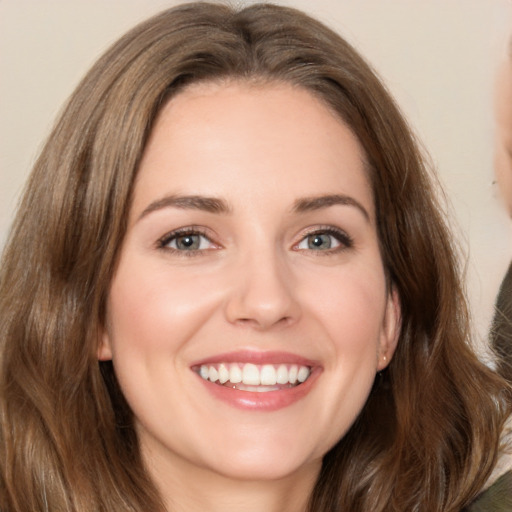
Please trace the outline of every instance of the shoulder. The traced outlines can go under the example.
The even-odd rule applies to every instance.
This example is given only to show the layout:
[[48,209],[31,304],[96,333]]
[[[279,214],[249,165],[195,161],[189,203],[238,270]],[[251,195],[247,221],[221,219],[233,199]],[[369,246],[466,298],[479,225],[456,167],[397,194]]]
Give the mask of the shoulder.
[[501,303],[510,304],[510,294],[512,291],[512,262],[507,271],[501,284],[497,299],[497,307]]
[[512,306],[512,263],[511,263],[504,277],[502,282],[497,296],[495,305],[497,314],[505,315],[509,319]]
[[494,317],[492,323],[491,330],[489,334],[490,344],[497,356],[497,370],[503,377],[512,382],[512,264],[511,264],[502,282],[495,304]]
[[506,423],[502,437],[502,453],[486,487],[473,503],[464,510],[467,512],[512,512],[512,417],[510,417]]
[[508,512],[512,511],[512,471],[508,471],[497,480],[472,503],[466,510],[468,512]]

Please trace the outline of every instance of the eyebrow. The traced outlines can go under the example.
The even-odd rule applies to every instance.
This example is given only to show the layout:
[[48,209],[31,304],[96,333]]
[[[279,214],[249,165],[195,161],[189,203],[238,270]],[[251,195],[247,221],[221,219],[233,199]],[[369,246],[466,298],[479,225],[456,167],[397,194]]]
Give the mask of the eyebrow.
[[166,208],[172,208],[196,210],[219,214],[226,214],[231,213],[231,209],[227,202],[218,198],[195,195],[182,196],[180,195],[170,195],[157,200],[148,205],[144,210],[139,217],[139,220],[151,213]]
[[[170,195],[157,200],[149,204],[140,215],[139,220],[153,212],[167,208],[172,208],[198,210],[218,214],[227,214],[232,213],[232,209],[226,201],[219,198],[196,195],[189,195],[185,196],[177,195]],[[337,205],[355,207],[361,212],[367,221],[370,221],[370,215],[360,202],[350,196],[339,194],[320,195],[319,196],[300,198],[295,201],[291,211],[298,213],[304,213],[322,209]]]
[[329,195],[324,195],[311,197],[301,198],[295,201],[293,208],[293,211],[299,213],[303,213],[330,207],[335,205],[350,206],[357,208],[363,215],[367,221],[370,221],[370,215],[363,205],[355,199],[353,197],[341,194],[331,194]]

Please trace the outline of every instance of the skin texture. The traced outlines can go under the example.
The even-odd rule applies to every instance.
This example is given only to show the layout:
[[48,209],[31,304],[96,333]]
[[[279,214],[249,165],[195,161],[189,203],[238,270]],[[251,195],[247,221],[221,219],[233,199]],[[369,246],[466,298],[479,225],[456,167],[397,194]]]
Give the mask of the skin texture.
[[[112,359],[122,389],[135,415],[144,459],[162,494],[174,510],[303,510],[325,453],[344,435],[365,403],[376,374],[392,357],[399,329],[399,300],[388,290],[378,244],[373,201],[360,146],[348,128],[309,92],[283,84],[197,84],[176,95],[162,110],[145,151],[137,179],[127,232],[109,295],[106,326],[99,354],[100,360]],[[197,362],[237,350],[263,356],[277,352],[314,361],[315,378],[307,394],[291,404],[274,410],[248,410],[217,399],[192,368]],[[200,232],[197,251],[180,250],[169,232],[192,227]],[[344,203],[296,209],[300,200],[337,194],[349,199]],[[195,201],[169,202],[169,198],[197,196],[220,199],[226,211],[211,211]],[[338,229],[339,236],[326,235],[331,248],[311,248],[309,234]]]
[[500,195],[507,209],[509,216],[512,216],[512,64],[508,58],[500,67],[497,75],[495,95],[495,119],[496,123],[495,172],[496,178],[500,191]]

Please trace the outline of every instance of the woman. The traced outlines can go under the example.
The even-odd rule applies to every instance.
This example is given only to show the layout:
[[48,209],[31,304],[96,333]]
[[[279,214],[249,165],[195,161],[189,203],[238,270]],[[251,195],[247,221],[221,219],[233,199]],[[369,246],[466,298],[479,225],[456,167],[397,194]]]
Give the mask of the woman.
[[36,164],[3,258],[0,286],[1,329],[2,510],[162,510],[459,511],[481,490],[499,456],[499,436],[509,410],[500,379],[480,364],[468,345],[467,317],[452,247],[417,146],[396,106],[370,68],[348,44],[324,26],[295,10],[260,4],[239,11],[202,2],[171,9],[133,29],[100,59],[75,92]]

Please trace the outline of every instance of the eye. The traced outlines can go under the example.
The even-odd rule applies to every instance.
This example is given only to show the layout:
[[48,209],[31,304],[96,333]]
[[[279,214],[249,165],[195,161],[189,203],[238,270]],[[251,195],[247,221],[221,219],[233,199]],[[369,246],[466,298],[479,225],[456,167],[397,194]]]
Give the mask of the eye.
[[158,241],[158,248],[165,249],[177,252],[187,253],[193,253],[197,251],[201,251],[216,248],[216,245],[203,233],[197,230],[187,229],[179,230],[167,234]]
[[297,244],[296,249],[300,250],[304,250],[322,252],[330,251],[335,252],[344,248],[352,247],[352,240],[347,234],[337,229],[330,228],[328,229],[317,230],[307,235]]

